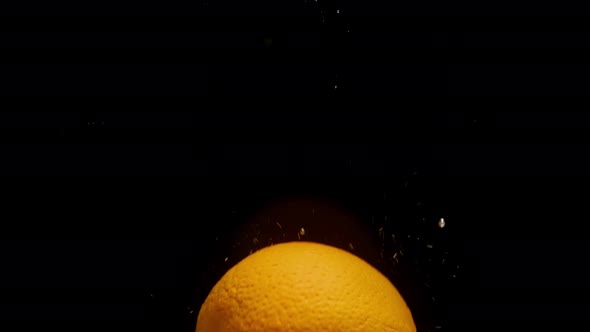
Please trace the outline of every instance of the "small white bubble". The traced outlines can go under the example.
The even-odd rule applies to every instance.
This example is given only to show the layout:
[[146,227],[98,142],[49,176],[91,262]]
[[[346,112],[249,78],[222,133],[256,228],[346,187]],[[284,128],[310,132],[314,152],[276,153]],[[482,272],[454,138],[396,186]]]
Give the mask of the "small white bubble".
[[431,244],[429,244],[425,246],[429,249],[432,249],[433,247],[433,245]]
[[440,218],[438,222],[438,227],[442,229],[443,228],[444,228],[446,224],[444,218]]
[[338,10],[337,8],[336,13],[339,14],[340,12],[339,8]]
[[305,235],[305,229],[302,227],[299,232],[300,235],[303,236]]
[[224,262],[227,262],[229,258],[230,257],[226,257],[224,260]]

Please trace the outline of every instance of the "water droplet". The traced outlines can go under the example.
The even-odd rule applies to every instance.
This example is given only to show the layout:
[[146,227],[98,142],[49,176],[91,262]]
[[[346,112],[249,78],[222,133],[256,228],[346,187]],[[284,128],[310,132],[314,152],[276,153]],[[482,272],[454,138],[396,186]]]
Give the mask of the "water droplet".
[[352,243],[350,241],[348,245],[349,245],[350,250],[354,250],[354,247]]
[[438,227],[442,229],[443,228],[444,228],[446,224],[444,218],[440,218],[438,222]]
[[340,14],[340,10],[338,8],[336,11],[337,14]]
[[429,244],[425,246],[429,249],[432,249],[433,247],[433,245],[431,244]]
[[226,257],[224,260],[224,262],[227,262],[229,258],[230,257]]
[[299,232],[300,235],[303,236],[305,235],[305,229],[302,227]]

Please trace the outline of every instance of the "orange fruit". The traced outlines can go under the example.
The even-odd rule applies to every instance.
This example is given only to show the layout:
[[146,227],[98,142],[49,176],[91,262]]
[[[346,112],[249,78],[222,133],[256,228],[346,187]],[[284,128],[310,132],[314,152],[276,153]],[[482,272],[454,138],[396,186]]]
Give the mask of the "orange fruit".
[[196,332],[251,332],[255,331],[276,332],[362,331],[381,332],[415,332],[416,328],[410,311],[399,292],[387,278],[369,264],[351,253],[334,247],[312,242],[288,242],[264,248],[245,258],[227,272],[215,285],[201,307],[197,320]]

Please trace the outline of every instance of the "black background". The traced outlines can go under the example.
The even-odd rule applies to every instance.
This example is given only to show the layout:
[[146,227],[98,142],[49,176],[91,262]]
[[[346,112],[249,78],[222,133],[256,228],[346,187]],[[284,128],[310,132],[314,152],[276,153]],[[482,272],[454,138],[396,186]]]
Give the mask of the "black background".
[[[413,311],[420,331],[555,328],[582,326],[587,309],[586,234],[588,123],[587,109],[588,69],[587,19],[582,8],[564,2],[558,8],[540,3],[447,3],[413,2],[389,4],[382,2],[209,2],[182,3],[100,4],[11,4],[2,8],[0,78],[3,111],[0,115],[2,179],[1,292],[2,320],[15,327],[169,331],[193,331],[198,307],[213,284],[244,252],[234,248],[248,219],[273,201],[299,197],[328,200],[360,215],[372,237],[379,228],[370,218],[389,216],[392,231],[442,242],[455,269],[429,266],[429,256],[416,249],[427,242],[404,241],[409,253],[394,274],[372,252],[381,244],[374,237],[356,252],[383,271],[401,288]],[[348,242],[363,243],[361,237],[343,229],[323,229],[320,223],[307,226],[313,241],[313,229],[345,248]],[[429,226],[444,216],[448,223],[444,236],[414,222],[424,218]],[[423,287],[424,270],[432,269],[432,289]],[[95,177],[40,177],[36,175],[91,175]]]

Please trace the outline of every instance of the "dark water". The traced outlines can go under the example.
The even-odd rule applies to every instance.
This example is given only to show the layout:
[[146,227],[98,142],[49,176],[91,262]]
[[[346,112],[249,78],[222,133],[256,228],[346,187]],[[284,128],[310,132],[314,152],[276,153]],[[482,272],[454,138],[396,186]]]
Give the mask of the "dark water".
[[[293,140],[295,133],[283,124],[284,132],[258,124],[260,136],[247,137],[238,143],[220,139],[204,141],[194,134],[193,122],[173,122],[172,114],[158,114],[167,125],[153,126],[154,133],[118,125],[130,120],[121,114],[105,113],[85,121],[68,118],[75,126],[64,128],[24,126],[32,136],[11,136],[22,143],[3,144],[7,171],[22,174],[121,174],[125,177],[7,178],[4,182],[2,249],[2,319],[19,327],[52,326],[75,328],[193,331],[199,307],[214,283],[232,266],[258,248],[286,241],[309,240],[337,246],[358,255],[380,270],[397,286],[411,308],[420,331],[469,330],[474,326],[503,326],[576,325],[582,322],[586,302],[585,235],[582,229],[586,204],[583,145],[568,140],[564,121],[544,124],[564,133],[556,144],[544,143],[534,130],[515,123],[530,136],[513,144],[485,142],[494,132],[510,133],[497,116],[479,119],[484,129],[473,131],[471,122],[449,114],[404,121],[399,138],[370,143],[365,141],[350,142],[343,129],[371,134],[370,129],[322,127],[323,133],[301,132],[302,141]],[[438,141],[413,140],[425,128],[437,133]],[[453,131],[459,137],[472,137],[472,142],[463,143],[444,133]],[[250,130],[252,123],[240,128],[219,127],[225,132]],[[176,177],[130,177],[134,174],[181,175]],[[275,134],[273,143],[260,140],[267,132]],[[104,121],[113,127],[88,125],[90,121]],[[447,124],[434,127],[432,119],[445,119]],[[566,130],[576,134],[577,121]],[[540,122],[526,122],[537,129]],[[155,120],[154,113],[142,121]]]
[[[412,309],[419,331],[529,330],[553,325],[559,330],[582,324],[587,308],[586,233],[588,126],[584,96],[588,93],[587,21],[573,5],[556,8],[554,4],[448,3],[302,0],[288,3],[205,1],[169,4],[143,2],[139,5],[13,4],[0,11],[0,95],[5,96],[0,117],[0,169],[6,177],[0,183],[0,316],[15,329],[45,328],[193,332],[199,307],[214,283],[233,265],[253,251],[279,242],[306,240],[332,244],[362,257],[394,282]],[[40,177],[36,175],[105,175],[114,177]]]

